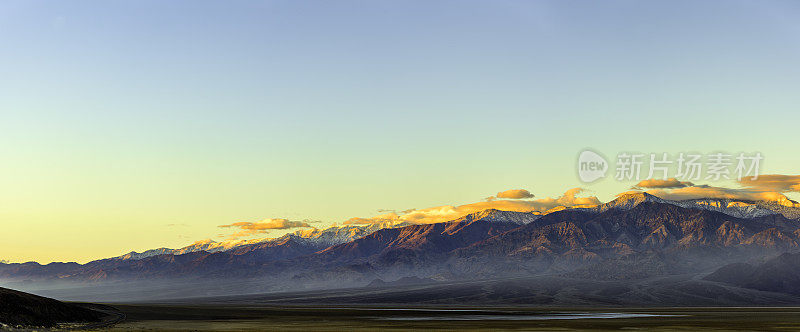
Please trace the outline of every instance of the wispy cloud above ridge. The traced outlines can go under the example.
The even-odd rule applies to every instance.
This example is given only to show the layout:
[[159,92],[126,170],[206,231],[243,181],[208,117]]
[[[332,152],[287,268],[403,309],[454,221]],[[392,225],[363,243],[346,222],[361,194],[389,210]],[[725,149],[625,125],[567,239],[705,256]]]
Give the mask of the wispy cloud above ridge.
[[743,200],[752,201],[771,201],[790,206],[797,205],[783,193],[790,192],[800,192],[800,176],[771,174],[772,175],[761,175],[755,181],[748,177],[738,181],[742,188],[731,188],[706,185],[697,185],[690,182],[681,182],[674,179],[662,180],[648,180],[638,183],[633,189],[646,192],[664,199],[673,200],[680,200],[710,198]]
[[299,221],[295,221],[279,218],[277,219],[274,218],[270,219],[266,219],[255,222],[239,222],[217,226],[220,228],[235,228],[241,230],[229,236],[229,238],[234,239],[236,238],[266,233],[271,230],[284,230],[296,228],[312,227],[308,220]]
[[[493,196],[478,202],[456,206],[449,205],[403,211],[403,213],[388,213],[373,217],[359,218],[350,218],[345,224],[368,224],[392,222],[397,223],[403,222],[421,224],[443,222],[459,218],[468,214],[488,209],[495,209],[507,211],[526,212],[543,212],[559,207],[587,206],[601,204],[600,200],[594,196],[578,196],[586,190],[582,188],[572,188],[557,198],[523,199],[534,197],[529,191],[522,189],[516,189],[499,192],[497,197]],[[504,197],[513,199],[499,199]]]
[[780,192],[800,192],[800,175],[791,175],[769,174],[767,175],[761,175],[755,180],[749,177],[742,178],[739,182],[742,186],[758,190],[764,190]]
[[708,198],[729,199],[760,201],[781,201],[788,198],[783,194],[776,192],[756,191],[758,190],[718,187],[701,185],[699,186],[693,186],[670,189],[656,189],[646,190],[646,192],[664,199],[673,200],[680,200]]
[[641,181],[634,186],[634,189],[641,188],[679,188],[683,187],[694,186],[693,182],[684,181],[680,181],[675,178],[670,178],[665,180],[659,179],[649,179]]

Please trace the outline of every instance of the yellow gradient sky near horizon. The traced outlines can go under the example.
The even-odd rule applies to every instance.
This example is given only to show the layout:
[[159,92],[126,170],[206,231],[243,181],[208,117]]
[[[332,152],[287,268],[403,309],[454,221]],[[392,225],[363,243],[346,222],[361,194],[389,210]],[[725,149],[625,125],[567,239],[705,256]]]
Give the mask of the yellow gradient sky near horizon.
[[[475,203],[507,189],[527,189],[538,199],[561,196],[570,188],[585,187],[583,195],[608,201],[637,182],[609,179],[583,185],[576,176],[575,159],[587,147],[613,158],[618,152],[762,152],[762,174],[800,174],[800,155],[797,150],[800,96],[800,3],[789,1],[611,1],[594,3],[565,1],[438,1],[364,2],[246,1],[231,3],[204,1],[69,2],[9,1],[0,3],[0,260],[15,262],[85,261],[159,247],[181,247],[200,239],[224,240],[238,229],[217,226],[277,219],[320,221],[311,225],[322,227],[357,217],[370,218],[386,212]],[[294,228],[257,234],[275,237]],[[716,186],[738,186],[732,182],[707,183]]]

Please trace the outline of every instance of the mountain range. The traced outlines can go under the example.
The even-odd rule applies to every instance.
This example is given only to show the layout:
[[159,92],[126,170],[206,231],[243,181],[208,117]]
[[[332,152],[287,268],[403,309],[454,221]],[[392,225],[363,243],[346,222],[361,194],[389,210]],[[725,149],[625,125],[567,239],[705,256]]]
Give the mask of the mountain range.
[[725,199],[666,200],[644,193],[628,193],[599,206],[561,209],[546,213],[485,210],[444,223],[418,224],[350,226],[291,233],[276,239],[238,243],[234,245],[206,242],[179,249],[159,249],[80,264],[74,263],[55,263],[40,265],[36,263],[0,264],[0,277],[6,284],[68,299],[101,300],[124,297],[139,299],[283,292],[289,290],[317,290],[394,284],[398,280],[421,280],[444,283],[521,278],[558,278],[611,282],[648,280],[673,276],[696,276],[710,283],[763,291],[752,279],[761,280],[752,273],[733,280],[720,280],[715,274],[721,275],[734,264],[788,266],[793,260],[770,261],[797,251],[800,240],[800,209],[795,202],[748,201]]

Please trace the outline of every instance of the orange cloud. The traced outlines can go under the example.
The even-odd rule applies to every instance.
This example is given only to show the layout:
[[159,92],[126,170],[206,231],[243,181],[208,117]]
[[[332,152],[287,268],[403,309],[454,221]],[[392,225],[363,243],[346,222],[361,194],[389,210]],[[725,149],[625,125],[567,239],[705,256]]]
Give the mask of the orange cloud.
[[500,192],[497,193],[496,198],[515,199],[519,199],[532,198],[535,196],[528,191],[529,190],[521,189],[511,189],[513,190],[508,190]]
[[772,174],[768,175],[760,175],[755,181],[750,177],[742,178],[739,182],[741,185],[756,190],[783,192],[800,192],[800,175],[787,175]]
[[665,180],[659,179],[650,179],[644,180],[635,185],[635,187],[642,188],[679,188],[684,187],[693,186],[694,184],[690,182],[683,182],[678,180],[674,178],[670,178]]
[[230,238],[235,238],[265,233],[270,230],[280,230],[304,227],[313,227],[306,221],[293,221],[286,219],[266,219],[256,222],[239,222],[223,225],[219,225],[220,228],[238,228],[240,231],[230,236]]

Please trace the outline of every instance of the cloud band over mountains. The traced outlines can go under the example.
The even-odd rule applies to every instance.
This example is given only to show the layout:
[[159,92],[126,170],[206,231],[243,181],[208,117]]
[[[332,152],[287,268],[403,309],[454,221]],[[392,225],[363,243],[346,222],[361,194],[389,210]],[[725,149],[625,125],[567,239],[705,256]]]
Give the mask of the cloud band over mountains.
[[[571,188],[558,197],[537,198],[527,189],[514,189],[502,191],[482,201],[461,205],[447,205],[418,209],[410,209],[402,211],[381,210],[382,214],[371,217],[353,217],[344,222],[345,225],[360,225],[381,224],[387,227],[403,223],[410,224],[422,224],[444,222],[456,219],[471,213],[492,209],[521,212],[538,212],[545,213],[550,210],[573,207],[585,207],[597,205],[602,203],[597,197],[580,195],[586,191],[582,188]],[[730,188],[696,184],[671,178],[664,180],[658,178],[641,181],[632,188],[636,191],[643,191],[667,200],[679,200],[711,198],[731,199],[753,201],[774,201],[788,205],[796,204],[783,193],[792,192],[800,192],[800,175],[784,175],[773,174],[760,176],[756,179],[744,178],[739,182],[742,188]],[[222,228],[231,228],[239,230],[230,238],[237,238],[267,233],[271,230],[283,230],[307,227],[314,227],[307,220],[299,221],[278,218],[266,219],[256,222],[239,222],[218,226]]]
[[[596,196],[578,196],[585,191],[581,188],[574,188],[567,191],[561,196],[556,198],[524,199],[534,197],[529,191],[522,189],[509,190],[498,193],[497,198],[491,197],[484,201],[457,206],[449,205],[420,209],[416,209],[402,213],[389,213],[367,218],[350,218],[345,224],[399,223],[403,222],[418,224],[443,222],[452,220],[468,214],[488,209],[495,209],[507,211],[526,212],[544,212],[553,208],[596,205],[601,203]],[[510,199],[498,199],[500,198],[512,198]]]

